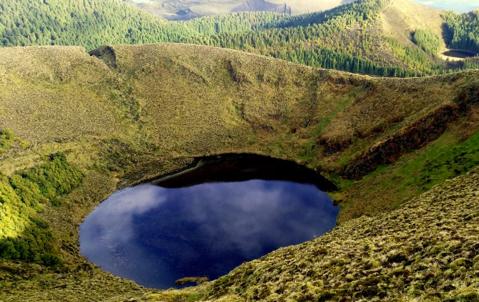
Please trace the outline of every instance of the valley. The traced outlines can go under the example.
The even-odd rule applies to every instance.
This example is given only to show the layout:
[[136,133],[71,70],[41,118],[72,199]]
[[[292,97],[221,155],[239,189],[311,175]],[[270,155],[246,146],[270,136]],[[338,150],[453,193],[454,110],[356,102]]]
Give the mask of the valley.
[[[0,301],[159,301],[163,302],[330,301],[479,301],[479,47],[479,12],[447,12],[411,0],[307,1],[297,0],[275,1],[209,1],[131,0],[2,0],[0,10]],[[215,239],[222,229],[223,239]]]
[[[118,300],[133,298],[164,301],[219,299],[235,301],[261,294],[255,288],[271,289],[260,279],[241,280],[250,273],[242,273],[251,263],[217,281],[181,291],[158,292],[146,289],[103,272],[78,255],[78,227],[88,213],[114,191],[189,166],[197,156],[231,153],[252,153],[292,160],[314,169],[339,187],[331,196],[340,205],[339,228],[327,237],[301,245],[315,251],[323,240],[330,240],[332,254],[347,253],[350,244],[360,247],[364,236],[347,230],[349,226],[365,234],[372,220],[385,228],[427,224],[424,215],[412,216],[405,214],[419,206],[433,218],[443,214],[439,204],[417,201],[444,198],[444,206],[460,214],[465,206],[473,212],[475,174],[469,174],[479,162],[477,105],[478,77],[474,71],[436,77],[405,79],[375,78],[313,68],[232,50],[190,45],[164,44],[136,46],[115,46],[108,52],[114,56],[95,58],[78,47],[1,48],[1,111],[10,118],[1,120],[1,129],[9,129],[14,138],[2,155],[2,199],[2,230],[10,229],[12,221],[21,221],[23,228],[13,228],[1,241],[3,259],[0,268],[1,299],[15,297],[24,301],[58,299],[77,301],[105,299]],[[455,266],[448,280],[465,281],[453,291],[438,290],[440,297],[456,297],[472,291],[474,274],[465,279]],[[365,286],[332,292],[328,284],[314,284],[314,292],[340,298],[354,291],[356,295],[383,295],[382,291],[372,292]],[[338,282],[345,282],[354,266],[343,267],[344,260],[332,260],[320,269],[325,275],[344,268],[344,274],[336,274]],[[391,297],[426,297],[426,291],[419,289],[412,295],[409,289],[416,281],[400,278],[405,286],[389,292]],[[450,200],[441,190],[449,190],[447,179],[467,174],[453,183],[470,185],[467,190]],[[30,194],[39,194],[41,202],[28,212],[21,211],[19,199],[28,200]],[[287,251],[299,249],[299,245],[279,252],[257,263],[259,270],[264,260],[271,265]],[[40,230],[45,234],[40,245],[32,246],[27,238]],[[385,257],[390,249],[372,248],[371,261]],[[295,271],[286,270],[282,284],[299,288],[289,281]],[[384,244],[393,245],[397,237],[377,236]],[[380,275],[389,274],[389,266],[372,266]],[[434,244],[449,244],[450,236],[445,233]],[[394,215],[407,215],[404,226],[393,219]],[[475,266],[474,253],[468,253],[465,262]],[[401,236],[401,246],[417,243],[412,235],[410,242]],[[367,162],[367,169],[360,174],[350,173]],[[474,228],[477,219],[471,215],[467,225]],[[449,229],[459,229],[453,222],[448,220]],[[442,249],[431,249],[431,255],[437,255]],[[389,286],[394,279],[380,279]],[[25,112],[25,118],[17,119],[18,112]],[[406,268],[412,273],[422,266]],[[456,197],[469,201],[453,203]],[[29,258],[28,253],[36,253],[39,258]],[[53,166],[59,175],[48,172]],[[48,196],[58,196],[51,204]],[[28,254],[16,253],[20,247]],[[453,254],[453,260],[461,258],[460,254]],[[58,184],[70,184],[63,190]],[[324,252],[312,252],[314,258]],[[34,175],[51,175],[45,179]],[[459,244],[470,244],[469,238]],[[58,158],[50,154],[64,153]]]

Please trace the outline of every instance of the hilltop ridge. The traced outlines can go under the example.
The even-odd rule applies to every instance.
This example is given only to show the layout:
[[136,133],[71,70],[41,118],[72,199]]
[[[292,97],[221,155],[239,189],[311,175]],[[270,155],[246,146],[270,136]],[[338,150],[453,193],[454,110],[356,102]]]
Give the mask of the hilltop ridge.
[[439,54],[447,47],[466,49],[477,54],[479,37],[475,29],[479,19],[472,14],[458,15],[439,11],[410,1],[404,2],[388,0],[363,0],[343,5],[327,11],[293,16],[268,12],[235,14],[200,18],[185,22],[170,22],[157,18],[117,0],[91,0],[84,2],[51,0],[46,3],[42,1],[6,0],[0,4],[0,40],[3,46],[50,45],[80,45],[92,50],[104,44],[142,44],[162,42],[188,43],[237,49],[278,58],[315,67],[319,67],[380,76],[424,76],[477,68],[479,62],[476,57],[449,63]]

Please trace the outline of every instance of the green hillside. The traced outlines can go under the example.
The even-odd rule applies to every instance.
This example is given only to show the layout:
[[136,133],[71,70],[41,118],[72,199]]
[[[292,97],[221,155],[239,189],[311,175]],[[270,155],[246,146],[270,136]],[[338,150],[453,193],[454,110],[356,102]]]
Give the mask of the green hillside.
[[[459,301],[477,298],[477,251],[475,247],[477,223],[477,176],[469,173],[479,165],[478,73],[473,71],[435,77],[405,79],[375,78],[313,68],[233,50],[181,44],[104,47],[91,56],[80,47],[29,47],[0,49],[0,122],[2,150],[0,159],[0,300],[13,301],[218,301],[338,299],[353,297],[368,299],[396,298],[402,301],[428,299]],[[294,161],[315,169],[339,186],[339,190],[330,194],[340,205],[340,227],[325,237],[298,246],[280,250],[266,257],[240,267],[229,275],[207,284],[181,291],[153,291],[103,272],[79,255],[78,226],[90,211],[115,190],[188,166],[194,157],[231,152],[264,154]],[[441,262],[431,268],[431,258]],[[390,296],[383,295],[389,287]]]
[[[381,76],[418,76],[436,74],[466,68],[477,68],[475,60],[452,64],[440,59],[439,53],[445,46],[445,42],[450,46],[475,50],[474,13],[462,15],[446,14],[410,1],[386,0],[363,0],[341,6],[325,12],[296,16],[291,16],[272,13],[244,13],[195,19],[187,22],[169,22],[158,19],[119,0],[89,0],[85,1],[75,0],[32,0],[7,0],[0,3],[0,41],[5,46],[48,45],[81,45],[90,50],[106,44],[138,44],[162,42],[181,42],[237,49],[313,66]],[[449,33],[444,43],[442,37],[442,24],[445,19],[448,25]]]
[[[417,198],[411,200],[399,210],[369,218],[364,217],[347,223],[328,234],[311,242],[279,250],[261,259],[244,264],[226,276],[219,279],[203,290],[203,296],[220,301],[339,301],[343,300],[372,301],[477,301],[479,294],[477,272],[479,261],[475,247],[479,238],[475,227],[479,222],[478,211],[479,176],[477,172],[444,184]],[[156,296],[160,302],[162,293]],[[169,295],[181,295],[173,292]]]
[[118,0],[107,0],[103,1],[93,0],[82,1],[78,0],[39,0],[27,1],[8,0],[0,2],[0,42],[5,46],[50,45],[80,45],[92,49],[104,44],[113,43],[121,43],[130,44],[167,41],[176,41],[195,34],[185,26],[168,23],[127,5]]
[[446,27],[446,41],[450,48],[463,49],[471,51],[477,53],[479,52],[479,11],[475,11],[460,15],[453,14],[451,13],[446,15],[447,26]]

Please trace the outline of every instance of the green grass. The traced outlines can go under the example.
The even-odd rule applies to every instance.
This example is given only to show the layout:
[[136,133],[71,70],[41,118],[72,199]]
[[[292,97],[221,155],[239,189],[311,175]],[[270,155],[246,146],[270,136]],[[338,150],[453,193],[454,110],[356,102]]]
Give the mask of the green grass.
[[446,180],[466,173],[479,165],[479,131],[461,142],[457,133],[449,130],[437,140],[420,150],[404,156],[394,164],[380,167],[376,170],[357,182],[350,182],[339,181],[347,196],[355,196],[355,202],[344,204],[341,215],[342,221],[358,216],[366,212],[371,215],[397,208],[412,197],[427,191]]
[[0,211],[2,218],[0,222],[0,258],[14,260],[19,260],[42,263],[48,266],[56,265],[60,262],[60,258],[54,254],[51,234],[47,223],[36,216],[49,202],[53,205],[57,205],[59,198],[69,193],[80,184],[83,176],[81,172],[69,164],[63,154],[52,154],[44,164],[20,172],[8,178],[2,176],[0,188]]
[[339,301],[351,299],[362,301],[477,301],[479,289],[477,282],[478,278],[475,270],[479,265],[479,258],[475,250],[479,239],[477,228],[479,221],[477,197],[479,193],[479,175],[477,170],[472,174],[454,179],[435,188],[428,193],[412,199],[402,208],[394,211],[379,213],[373,216],[350,220],[327,234],[306,243],[280,249],[259,259],[246,263],[211,283],[204,300],[227,301],[255,301]]
[[437,55],[441,47],[441,41],[439,37],[432,32],[428,30],[425,30],[419,29],[414,32],[412,36],[413,42],[417,45],[427,53],[431,55]]
[[0,257],[9,260],[22,260],[22,261],[39,263],[50,267],[60,265],[61,260],[54,249],[53,238],[47,223],[42,220],[36,219],[31,219],[28,227],[22,233],[21,237],[0,239]]
[[299,158],[304,161],[314,165],[318,163],[317,155],[321,146],[318,144],[318,140],[321,135],[339,113],[344,111],[362,92],[362,88],[352,89],[349,95],[343,97],[338,100],[335,100],[330,113],[319,120],[319,123],[313,127],[308,135],[310,139],[305,145],[302,152],[299,154]]
[[479,133],[477,133],[463,142],[457,140],[457,138],[450,135],[446,135],[439,140],[427,147],[427,151],[422,155],[417,157],[402,169],[401,173],[404,175],[409,175],[414,177],[406,185],[412,185],[417,184],[421,191],[426,191],[445,180],[468,172],[479,164]]
[[14,137],[13,132],[7,129],[0,129],[0,154],[4,152],[9,149],[12,145],[14,140]]

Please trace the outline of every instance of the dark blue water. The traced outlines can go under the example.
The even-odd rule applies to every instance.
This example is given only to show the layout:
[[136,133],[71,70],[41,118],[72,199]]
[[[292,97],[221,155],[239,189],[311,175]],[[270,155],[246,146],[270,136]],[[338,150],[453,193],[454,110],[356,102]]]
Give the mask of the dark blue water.
[[338,209],[332,203],[328,196],[313,185],[282,181],[249,180],[251,181],[200,184],[185,188],[164,188],[152,185],[141,185],[122,190],[114,194],[104,202],[85,220],[80,229],[81,253],[94,263],[113,274],[131,279],[147,287],[164,288],[174,287],[176,280],[185,277],[195,277],[204,276],[213,279],[225,274],[243,262],[257,258],[278,248],[307,241],[332,229],[335,225]]
[[445,53],[442,54],[449,57],[460,58],[467,58],[474,57],[478,54],[477,53],[465,50],[454,49],[443,52]]

